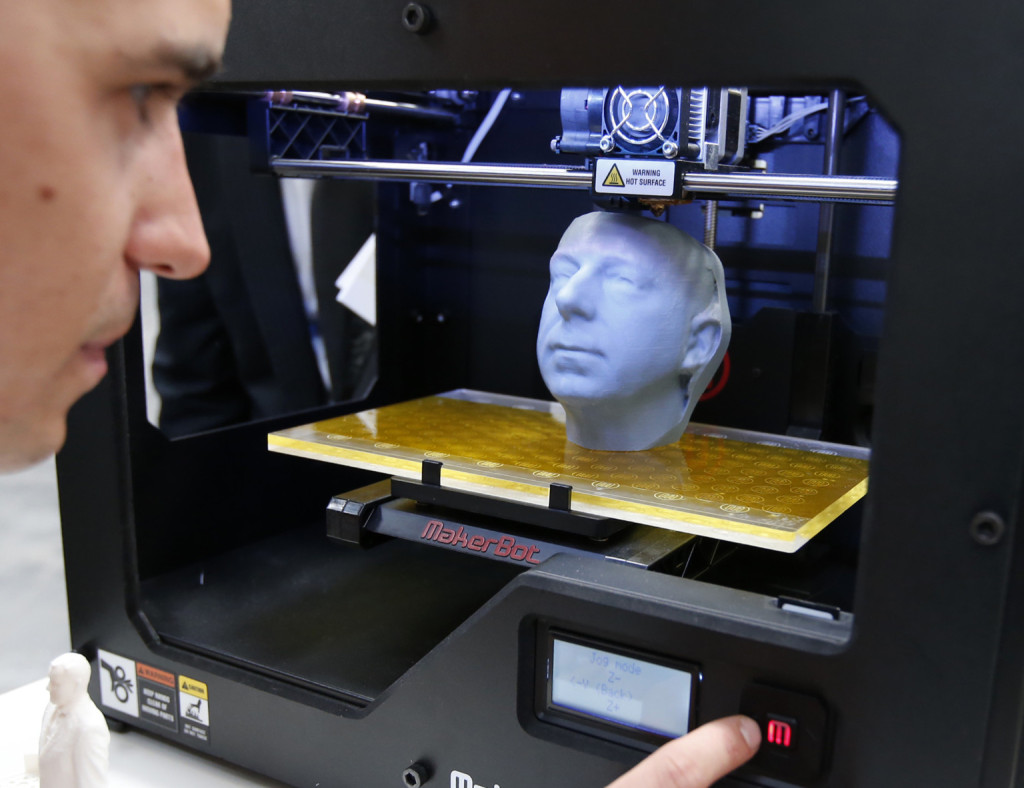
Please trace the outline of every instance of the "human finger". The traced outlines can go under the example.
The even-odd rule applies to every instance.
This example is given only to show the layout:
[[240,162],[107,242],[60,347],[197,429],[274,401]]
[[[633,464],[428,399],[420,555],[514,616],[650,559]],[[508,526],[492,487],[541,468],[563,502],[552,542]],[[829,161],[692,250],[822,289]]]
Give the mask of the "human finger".
[[750,759],[756,752],[761,741],[761,734],[758,725],[748,717],[737,715],[708,723],[680,738],[667,743],[631,770],[612,783],[608,788],[706,788]]

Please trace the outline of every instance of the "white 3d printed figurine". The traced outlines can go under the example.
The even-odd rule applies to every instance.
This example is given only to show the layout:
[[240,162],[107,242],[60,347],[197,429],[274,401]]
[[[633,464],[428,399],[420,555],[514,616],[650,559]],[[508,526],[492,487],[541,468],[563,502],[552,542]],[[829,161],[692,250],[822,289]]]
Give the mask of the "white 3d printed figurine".
[[624,214],[595,212],[576,218],[564,234],[550,262],[551,284],[542,311],[537,342],[537,355],[542,376],[552,395],[565,408],[567,438],[588,449],[624,451],[644,450],[672,443],[680,439],[695,405],[724,356],[731,332],[721,261],[711,250],[668,223]]
[[48,689],[51,700],[44,713],[39,746],[39,788],[106,788],[108,784],[108,758],[110,735],[105,718],[89,697],[86,690],[92,670],[89,663],[81,654],[69,653],[58,657],[50,664]]

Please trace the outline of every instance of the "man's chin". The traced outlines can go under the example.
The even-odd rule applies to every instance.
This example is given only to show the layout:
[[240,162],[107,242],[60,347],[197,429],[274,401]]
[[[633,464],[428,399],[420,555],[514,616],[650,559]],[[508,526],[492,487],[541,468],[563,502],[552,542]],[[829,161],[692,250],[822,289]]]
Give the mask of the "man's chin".
[[33,466],[50,458],[63,446],[66,436],[65,413],[58,418],[47,419],[46,423],[20,424],[10,429],[0,422],[0,473],[13,473]]

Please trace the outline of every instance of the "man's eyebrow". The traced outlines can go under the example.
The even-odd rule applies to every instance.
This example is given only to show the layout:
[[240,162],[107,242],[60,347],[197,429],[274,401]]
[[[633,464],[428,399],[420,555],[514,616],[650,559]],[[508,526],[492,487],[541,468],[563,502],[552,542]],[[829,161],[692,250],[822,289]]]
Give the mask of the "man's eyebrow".
[[180,71],[184,78],[190,82],[197,83],[208,79],[220,70],[221,64],[220,57],[204,45],[179,45],[171,43],[162,43],[143,55],[126,55],[125,60],[131,66],[137,68],[168,68]]

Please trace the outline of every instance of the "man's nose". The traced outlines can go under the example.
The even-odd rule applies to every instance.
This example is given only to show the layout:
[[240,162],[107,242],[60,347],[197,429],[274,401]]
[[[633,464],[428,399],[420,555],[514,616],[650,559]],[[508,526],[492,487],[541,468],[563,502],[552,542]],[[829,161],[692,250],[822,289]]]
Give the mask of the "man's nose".
[[146,156],[137,181],[138,189],[133,223],[126,251],[129,261],[138,268],[172,279],[185,279],[197,276],[205,270],[210,260],[210,251],[186,163],[180,132],[176,125],[164,131]]
[[561,286],[555,296],[555,303],[563,319],[567,319],[573,315],[588,319],[594,318],[597,294],[593,291],[597,285],[596,278],[584,268],[580,268]]

